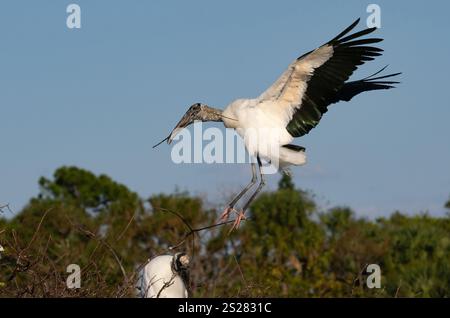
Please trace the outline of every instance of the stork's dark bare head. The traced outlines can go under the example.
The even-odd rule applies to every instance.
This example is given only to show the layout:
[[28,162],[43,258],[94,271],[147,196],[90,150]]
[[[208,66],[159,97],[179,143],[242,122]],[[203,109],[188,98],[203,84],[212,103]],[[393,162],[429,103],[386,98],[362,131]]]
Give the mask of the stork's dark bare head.
[[222,121],[222,111],[217,109],[212,108],[204,104],[200,103],[196,103],[191,105],[188,110],[175,127],[172,131],[169,136],[153,147],[159,146],[158,145],[165,141],[170,144],[177,134],[183,129],[196,121]]
[[186,253],[182,252],[179,252],[174,255],[173,263],[173,267],[176,272],[178,272],[184,270],[188,270],[190,261],[189,258]]
[[178,123],[174,129],[174,130],[178,128],[184,128],[188,126],[197,120],[203,120],[204,116],[204,111],[207,106],[201,103],[197,103],[192,105],[191,105],[188,110]]
[[188,110],[175,127],[172,131],[170,135],[169,134],[168,143],[170,144],[177,134],[183,129],[196,121],[196,120],[203,121],[205,120],[206,111],[205,111],[208,107],[205,105],[200,103],[196,103],[196,104],[191,105]]

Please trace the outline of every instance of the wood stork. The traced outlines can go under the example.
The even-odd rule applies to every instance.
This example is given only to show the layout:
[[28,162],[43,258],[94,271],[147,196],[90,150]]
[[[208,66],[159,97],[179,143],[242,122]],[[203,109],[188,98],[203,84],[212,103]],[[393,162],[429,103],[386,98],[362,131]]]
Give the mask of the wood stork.
[[[232,210],[239,213],[231,230],[238,227],[246,210],[265,184],[265,180],[261,171],[261,158],[277,162],[281,170],[290,165],[302,165],[306,163],[305,148],[291,144],[293,139],[305,135],[318,124],[329,105],[342,101],[349,101],[355,96],[365,91],[393,88],[397,82],[383,80],[402,73],[398,73],[375,77],[387,67],[385,67],[375,74],[360,80],[346,82],[358,66],[381,55],[382,49],[369,45],[381,42],[382,38],[360,38],[373,32],[377,28],[370,28],[348,35],[361,20],[357,20],[330,41],[298,58],[290,64],[285,72],[265,91],[257,98],[236,100],[227,106],[223,111],[200,103],[193,104],[168,136],[154,147],[166,141],[170,144],[178,132],[195,121],[222,121],[225,127],[235,129],[244,140],[246,148],[250,155],[256,157],[259,168],[260,181],[256,190],[245,203],[239,212],[234,208],[237,203],[257,182],[256,163],[251,163],[252,177],[250,183],[227,205],[220,219],[227,219]],[[256,142],[245,137],[246,131],[251,129],[256,132]],[[268,149],[279,149],[276,157]],[[271,139],[267,131],[278,136]]]
[[164,255],[158,256],[149,261],[139,274],[139,278],[137,288],[139,291],[139,296],[142,298],[188,298],[189,278],[189,257],[184,253],[177,253],[174,255]]

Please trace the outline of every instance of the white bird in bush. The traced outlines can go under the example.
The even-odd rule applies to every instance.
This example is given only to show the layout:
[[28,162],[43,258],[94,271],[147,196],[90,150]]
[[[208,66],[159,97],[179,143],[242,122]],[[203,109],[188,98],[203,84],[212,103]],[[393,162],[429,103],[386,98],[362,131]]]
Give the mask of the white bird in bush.
[[142,298],[187,298],[189,294],[189,257],[184,253],[177,253],[174,255],[164,255],[158,256],[149,261],[145,267],[141,270],[137,288],[139,291],[139,296]]
[[[381,38],[360,38],[373,32],[377,28],[370,28],[348,35],[361,20],[358,19],[336,37],[319,47],[299,57],[290,64],[285,72],[264,92],[257,98],[235,100],[223,110],[213,108],[201,103],[192,105],[170,134],[154,148],[164,141],[171,142],[179,131],[195,121],[211,121],[222,122],[226,128],[234,128],[243,139],[247,150],[250,155],[257,158],[260,182],[256,190],[244,204],[238,215],[232,229],[238,226],[246,210],[265,184],[261,168],[261,157],[283,169],[290,165],[302,165],[306,163],[305,147],[290,144],[294,138],[304,136],[317,125],[330,105],[342,101],[349,101],[355,96],[365,91],[389,89],[397,82],[383,80],[401,74],[399,73],[374,77],[385,69],[361,80],[347,81],[357,67],[379,56],[383,50],[370,45],[380,42]],[[221,218],[226,220],[236,204],[257,182],[256,163],[252,162],[252,181],[226,206]],[[257,134],[254,138],[247,138],[246,133],[251,130]]]

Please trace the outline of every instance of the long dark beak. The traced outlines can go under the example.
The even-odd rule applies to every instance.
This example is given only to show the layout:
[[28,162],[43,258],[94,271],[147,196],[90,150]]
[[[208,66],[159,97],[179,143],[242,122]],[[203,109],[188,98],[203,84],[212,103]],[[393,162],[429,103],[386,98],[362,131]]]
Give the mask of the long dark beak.
[[193,122],[193,118],[192,114],[188,113],[186,113],[178,123],[169,135],[157,144],[152,147],[154,148],[158,146],[164,142],[167,141],[168,144],[170,144],[178,133],[184,128],[191,124]]

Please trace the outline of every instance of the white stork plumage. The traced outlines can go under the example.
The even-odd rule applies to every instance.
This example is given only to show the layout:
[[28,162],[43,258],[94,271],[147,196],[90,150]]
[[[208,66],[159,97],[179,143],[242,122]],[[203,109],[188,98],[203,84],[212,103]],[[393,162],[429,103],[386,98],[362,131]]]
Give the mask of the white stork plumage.
[[[361,20],[358,19],[337,36],[320,47],[301,56],[291,63],[278,80],[257,98],[236,100],[227,106],[223,111],[200,103],[192,105],[168,137],[154,147],[165,141],[170,143],[178,132],[195,121],[222,121],[225,127],[235,129],[244,140],[246,148],[250,155],[256,157],[259,168],[260,184],[240,210],[232,229],[238,227],[246,209],[261,190],[265,183],[261,168],[261,158],[274,162],[282,169],[290,165],[302,165],[306,163],[305,148],[291,144],[294,138],[300,137],[306,134],[319,123],[328,106],[339,101],[349,101],[355,96],[365,91],[393,88],[397,82],[384,80],[401,73],[392,74],[376,77],[384,68],[372,75],[361,80],[346,82],[358,66],[379,56],[383,50],[370,45],[383,41],[379,38],[360,38],[373,32],[377,28],[370,28],[348,35]],[[252,163],[252,180],[227,206],[220,219],[227,219],[237,203],[257,182],[256,164]],[[246,138],[247,131],[252,131],[254,138]]]
[[177,253],[174,255],[161,255],[154,258],[148,262],[140,272],[137,287],[140,298],[187,298],[189,295],[189,257],[184,253]]

